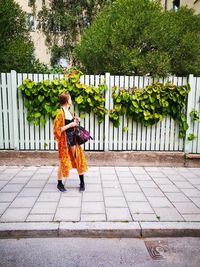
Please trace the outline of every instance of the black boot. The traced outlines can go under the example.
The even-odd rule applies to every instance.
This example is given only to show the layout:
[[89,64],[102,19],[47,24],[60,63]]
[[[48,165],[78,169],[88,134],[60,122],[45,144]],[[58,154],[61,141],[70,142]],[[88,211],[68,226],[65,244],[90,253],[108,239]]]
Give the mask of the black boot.
[[81,192],[85,191],[85,186],[84,179],[84,175],[79,175],[80,180],[80,184],[79,191]]
[[63,184],[62,185],[62,180],[58,180],[58,182],[57,187],[59,191],[63,192],[67,191],[66,190]]

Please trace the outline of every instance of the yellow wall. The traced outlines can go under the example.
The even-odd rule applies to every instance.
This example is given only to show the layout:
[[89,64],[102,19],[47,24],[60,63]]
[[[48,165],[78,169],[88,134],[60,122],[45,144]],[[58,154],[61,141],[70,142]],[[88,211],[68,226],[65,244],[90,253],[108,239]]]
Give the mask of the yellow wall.
[[[200,0],[197,0],[196,2],[193,0],[180,0],[180,6],[189,6],[187,7],[192,8],[194,9],[196,14],[200,14]],[[160,1],[162,6],[165,7],[165,2],[167,3],[167,10],[169,10],[173,8],[173,0],[170,0],[164,1],[166,0],[162,0]]]
[[195,2],[194,0],[181,0],[181,5],[185,5],[189,7],[190,8],[191,8],[195,9],[195,13],[198,14],[200,14],[200,1],[199,0]]
[[[35,55],[36,57],[41,63],[50,64],[50,59],[51,57],[50,52],[45,43],[46,36],[45,38],[45,36],[41,31],[37,30],[37,21],[35,21],[35,31],[31,31],[30,34],[32,39],[34,43],[35,49]],[[33,8],[28,6],[28,0],[14,0],[23,8],[21,9],[28,13],[33,13]],[[42,0],[37,0],[36,3],[35,9],[36,15],[42,8]],[[48,1],[46,0],[44,4],[48,5]]]

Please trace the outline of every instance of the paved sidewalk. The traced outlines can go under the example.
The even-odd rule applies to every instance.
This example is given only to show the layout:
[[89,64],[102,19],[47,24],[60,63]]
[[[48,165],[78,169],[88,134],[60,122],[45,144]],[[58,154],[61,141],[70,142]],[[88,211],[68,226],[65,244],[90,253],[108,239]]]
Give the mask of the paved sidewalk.
[[82,193],[78,192],[79,182],[78,174],[75,169],[71,170],[70,175],[65,184],[68,192],[62,193],[58,192],[56,185],[56,173],[57,167],[47,166],[42,167],[4,166],[0,166],[0,223],[23,222],[131,222],[200,222],[200,168],[179,168],[157,167],[90,167],[88,172],[85,175],[86,191]]

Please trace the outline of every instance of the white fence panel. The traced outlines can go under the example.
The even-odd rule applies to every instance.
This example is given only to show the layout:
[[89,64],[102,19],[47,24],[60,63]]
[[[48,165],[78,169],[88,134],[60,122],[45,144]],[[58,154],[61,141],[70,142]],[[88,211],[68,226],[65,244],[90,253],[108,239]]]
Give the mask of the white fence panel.
[[0,149],[4,149],[4,129],[3,114],[3,107],[2,102],[3,104],[2,95],[3,94],[2,91],[3,90],[2,83],[2,73],[0,76],[0,130],[1,128],[0,135]]
[[[195,140],[191,141],[180,139],[178,137],[179,132],[177,123],[172,118],[166,117],[160,122],[154,125],[146,127],[144,125],[133,120],[135,118],[128,118],[125,116],[120,116],[120,128],[115,128],[109,118],[109,114],[105,115],[105,120],[100,124],[98,123],[97,116],[92,113],[86,115],[85,119],[82,119],[81,123],[85,128],[89,130],[94,139],[84,145],[84,150],[97,151],[107,150],[114,151],[126,150],[161,151],[183,151],[193,153],[200,153],[200,124],[195,121],[191,121],[189,114],[193,108],[200,113],[200,77],[194,77],[190,74],[189,81],[192,89],[189,94],[188,101],[187,116],[189,123],[189,128],[186,134],[192,133],[196,136]],[[45,127],[41,125],[36,126],[26,120],[27,111],[24,105],[24,100],[17,89],[22,83],[24,79],[29,78],[36,82],[48,79],[60,78],[64,75],[33,74],[19,73],[19,75],[14,70],[10,73],[4,73],[0,74],[0,126],[2,130],[0,137],[0,149],[38,150],[53,150],[57,149],[57,142],[55,142],[53,134],[53,122],[48,116]],[[112,90],[110,89],[114,86],[127,89],[135,87],[142,88],[150,84],[155,80],[150,77],[126,76],[114,76],[107,73],[104,75],[89,75],[81,76],[81,82],[93,85],[96,87],[100,84],[106,82],[109,90],[105,93],[106,101],[106,108],[113,109]],[[185,77],[173,77],[156,80],[161,82],[172,81],[173,84],[180,85],[186,84],[189,79]],[[76,115],[80,115],[77,105],[72,105],[71,112],[75,111]],[[123,131],[123,127],[128,127],[128,131]]]
[[2,100],[3,122],[3,126],[2,131],[3,129],[4,145],[4,149],[8,149],[10,148],[10,144],[9,127],[9,119],[8,100],[8,96],[7,91],[8,91],[6,79],[6,74],[4,73],[3,72],[1,76],[2,90]]
[[187,120],[189,123],[189,128],[187,131],[187,135],[191,134],[192,133],[194,134],[195,138],[193,141],[188,141],[186,137],[185,144],[185,151],[187,152],[196,153],[200,153],[200,123],[196,121],[192,121],[191,116],[190,118],[190,113],[194,108],[200,115],[200,78],[198,77],[193,77],[193,75],[190,75],[189,78],[189,82],[191,85],[192,89],[188,97],[188,103],[187,116]]

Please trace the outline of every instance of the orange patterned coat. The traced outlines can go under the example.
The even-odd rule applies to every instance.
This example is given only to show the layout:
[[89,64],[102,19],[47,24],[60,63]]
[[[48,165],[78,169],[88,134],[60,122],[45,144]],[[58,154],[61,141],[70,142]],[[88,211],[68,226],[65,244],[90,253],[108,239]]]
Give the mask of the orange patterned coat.
[[59,109],[59,111],[54,122],[54,136],[58,143],[58,150],[61,167],[62,174],[65,178],[69,176],[69,170],[73,168],[77,169],[78,173],[83,173],[88,170],[88,168],[84,152],[81,146],[77,144],[76,145],[76,159],[74,156],[71,149],[68,148],[67,143],[66,131],[61,132],[61,126],[62,128],[65,124],[65,116],[63,111]]

